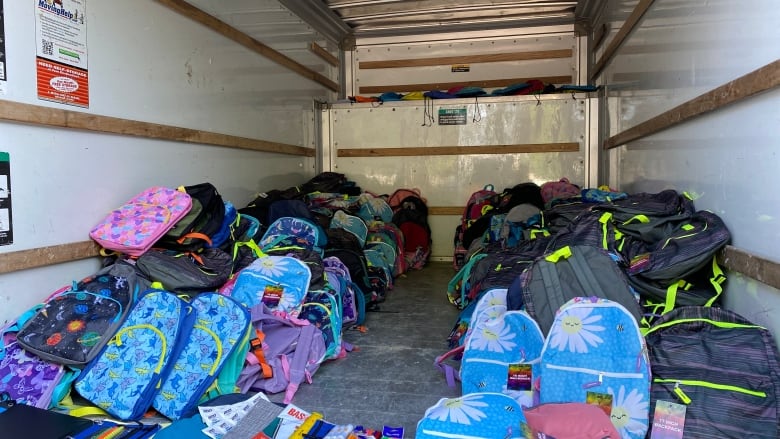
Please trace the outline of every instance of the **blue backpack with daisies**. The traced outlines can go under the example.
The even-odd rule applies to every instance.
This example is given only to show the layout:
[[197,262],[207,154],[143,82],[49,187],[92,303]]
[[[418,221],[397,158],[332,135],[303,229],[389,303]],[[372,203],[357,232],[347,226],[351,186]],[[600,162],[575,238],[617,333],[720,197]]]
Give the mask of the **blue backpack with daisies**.
[[644,439],[648,429],[650,394],[650,368],[645,340],[632,313],[619,303],[594,297],[578,297],[571,300],[559,309],[547,336],[541,357],[541,363],[534,373],[534,381],[538,380],[540,403],[578,402],[596,404],[606,412],[623,439]]
[[465,344],[460,373],[463,393],[488,392],[504,393],[516,399],[521,406],[532,406],[534,402],[532,375],[532,367],[539,362],[544,341],[544,337],[537,323],[524,311],[506,311],[506,307],[498,304],[496,314],[491,313],[488,308],[473,320],[473,327]]
[[521,439],[526,438],[527,425],[522,409],[516,400],[502,393],[481,392],[468,394],[455,398],[444,398],[440,400],[433,406],[427,409],[422,419],[418,422],[415,437],[419,439]]
[[163,290],[151,289],[141,295],[122,325],[99,354],[84,370],[74,383],[75,390],[83,397],[120,420],[138,420],[150,408],[162,382],[166,379],[185,345],[182,341],[189,338],[197,315],[186,302],[174,294]]
[[170,419],[176,420],[193,410],[203,396],[213,384],[234,349],[238,348],[246,336],[248,328],[251,322],[248,310],[232,298],[216,293],[201,293],[190,302],[196,320],[190,336],[186,341],[170,373],[163,383],[153,402],[153,407],[159,412]]
[[306,263],[292,256],[280,256],[270,255],[255,260],[238,274],[231,296],[247,307],[251,308],[263,302],[272,311],[277,311],[296,316],[300,311],[308,290],[311,279],[311,270]]

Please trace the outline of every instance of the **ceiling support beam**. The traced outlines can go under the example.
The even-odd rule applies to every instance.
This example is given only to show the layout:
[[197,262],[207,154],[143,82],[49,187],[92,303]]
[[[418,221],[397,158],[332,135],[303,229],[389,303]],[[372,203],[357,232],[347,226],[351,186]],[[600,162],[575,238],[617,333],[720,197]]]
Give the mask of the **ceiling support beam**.
[[159,3],[201,24],[278,64],[335,92],[339,91],[338,84],[321,74],[314,71],[246,34],[211,15],[182,0],[155,0]]

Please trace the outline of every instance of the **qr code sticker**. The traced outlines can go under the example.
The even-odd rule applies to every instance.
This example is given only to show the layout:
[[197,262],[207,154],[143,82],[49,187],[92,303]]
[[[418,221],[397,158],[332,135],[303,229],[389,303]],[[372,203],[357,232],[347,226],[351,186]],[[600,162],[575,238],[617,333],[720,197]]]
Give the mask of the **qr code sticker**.
[[53,55],[53,42],[48,40],[43,39],[42,42],[42,51],[44,55]]

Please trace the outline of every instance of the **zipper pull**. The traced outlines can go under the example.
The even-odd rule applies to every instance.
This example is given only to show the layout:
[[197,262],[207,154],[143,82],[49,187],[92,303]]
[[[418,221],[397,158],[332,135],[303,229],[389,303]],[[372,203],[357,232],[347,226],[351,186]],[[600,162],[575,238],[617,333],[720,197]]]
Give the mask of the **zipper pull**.
[[677,396],[683,403],[687,405],[691,403],[692,401],[684,392],[679,386],[680,382],[679,381],[675,383],[674,392]]
[[583,384],[583,389],[589,389],[595,387],[601,386],[603,382],[603,373],[599,373],[598,380],[598,381]]

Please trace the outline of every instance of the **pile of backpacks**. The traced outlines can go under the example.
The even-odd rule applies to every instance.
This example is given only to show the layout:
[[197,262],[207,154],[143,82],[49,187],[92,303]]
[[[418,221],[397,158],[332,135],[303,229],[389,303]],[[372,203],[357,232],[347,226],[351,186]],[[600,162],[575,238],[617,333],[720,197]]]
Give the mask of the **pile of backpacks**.
[[[97,412],[124,422],[137,421],[151,410],[170,420],[181,419],[208,400],[236,393],[284,393],[284,402],[290,404],[300,384],[310,380],[323,362],[345,356],[351,347],[342,340],[343,331],[363,326],[367,311],[377,310],[393,287],[394,279],[410,269],[422,269],[429,259],[431,243],[425,198],[415,189],[400,189],[391,194],[379,195],[364,191],[340,173],[321,173],[300,186],[265,192],[243,207],[238,209],[209,182],[176,188],[151,186],[111,212],[88,232],[90,237],[102,246],[103,266],[97,273],[64,286],[2,330],[0,340],[0,399],[19,406],[70,411],[76,394]],[[155,432],[144,430],[131,437],[147,437]]]
[[564,179],[543,184],[523,183],[498,193],[489,185],[471,195],[456,233],[454,250],[456,274],[448,286],[448,300],[462,310],[449,337],[451,350],[434,360],[453,387],[459,380],[463,396],[444,400],[427,410],[418,426],[416,438],[452,437],[561,438],[780,438],[780,364],[776,342],[769,331],[720,306],[725,275],[718,265],[716,253],[730,241],[730,233],[721,219],[712,212],[695,209],[692,198],[673,190],[631,194],[604,187],[583,189]]

